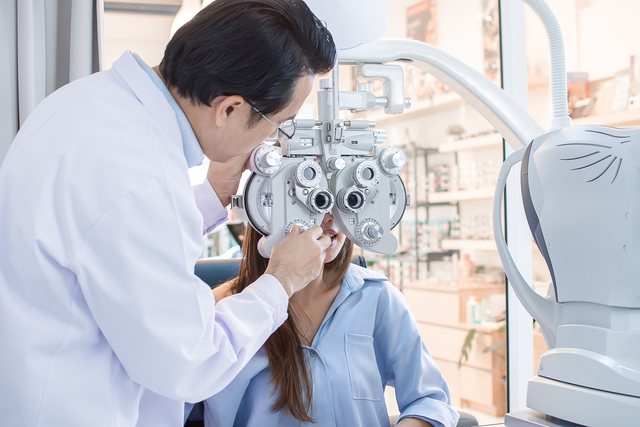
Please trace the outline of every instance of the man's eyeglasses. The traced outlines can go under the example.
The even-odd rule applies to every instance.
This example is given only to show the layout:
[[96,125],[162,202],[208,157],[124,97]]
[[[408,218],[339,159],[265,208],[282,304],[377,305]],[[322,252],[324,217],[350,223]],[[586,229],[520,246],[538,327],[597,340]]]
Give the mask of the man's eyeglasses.
[[[245,100],[260,116],[266,120],[275,127],[278,131],[278,135],[277,140],[281,142],[282,136],[286,137],[288,139],[292,139],[295,133],[295,119],[290,119],[283,122],[278,125],[265,116],[258,108],[250,102]],[[287,131],[283,130],[287,128]]]

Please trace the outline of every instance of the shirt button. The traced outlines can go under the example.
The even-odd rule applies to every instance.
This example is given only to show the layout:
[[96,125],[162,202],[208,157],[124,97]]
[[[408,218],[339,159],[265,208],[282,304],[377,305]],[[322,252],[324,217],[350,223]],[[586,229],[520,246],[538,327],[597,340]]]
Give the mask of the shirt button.
[[310,354],[312,357],[316,357],[317,355],[317,351],[312,349],[311,351],[310,349]]

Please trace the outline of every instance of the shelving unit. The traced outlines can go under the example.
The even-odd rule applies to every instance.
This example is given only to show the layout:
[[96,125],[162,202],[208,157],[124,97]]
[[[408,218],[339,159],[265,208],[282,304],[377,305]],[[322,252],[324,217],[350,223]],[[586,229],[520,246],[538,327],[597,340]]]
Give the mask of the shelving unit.
[[[504,361],[504,349],[499,349],[493,352],[484,352],[485,348],[505,341],[506,335],[502,328],[503,322],[493,323],[471,324],[466,317],[466,302],[470,296],[477,295],[482,298],[497,294],[504,294],[504,284],[459,284],[453,287],[450,283],[427,282],[406,283],[404,293],[411,308],[415,315],[422,338],[448,383],[453,404],[479,410],[497,416],[503,415],[506,409],[505,386],[506,365]],[[460,350],[471,329],[476,331],[467,361],[459,367]]]
[[490,133],[490,134],[467,138],[465,138],[441,144],[438,149],[440,153],[466,151],[490,148],[497,148],[502,146],[503,140],[502,136],[497,133]]
[[484,199],[489,199],[493,198],[494,192],[494,188],[488,188],[484,189],[441,192],[433,193],[428,195],[428,202],[432,204],[441,203],[455,203],[461,201]]
[[572,121],[572,125],[597,125],[617,127],[626,126],[640,126],[640,110],[623,110],[621,111],[613,112],[608,114],[597,116],[593,116],[576,119]]
[[[445,261],[449,258],[459,259],[461,252],[480,250],[495,250],[495,245],[492,241],[451,239],[448,231],[438,228],[442,223],[431,214],[432,209],[451,207],[449,229],[456,217],[460,219],[460,203],[493,199],[494,188],[463,189],[455,191],[439,191],[429,187],[428,178],[433,166],[439,164],[450,164],[449,172],[452,176],[456,173],[453,166],[458,164],[459,155],[484,151],[480,156],[486,156],[486,150],[496,150],[496,162],[501,162],[502,136],[493,130],[481,134],[454,140],[444,140],[436,147],[416,147],[415,143],[405,143],[404,149],[408,158],[407,170],[401,174],[413,205],[408,207],[399,226],[399,253],[392,256],[379,256],[369,253],[364,256],[371,262],[379,263],[377,267],[388,275],[398,268],[403,271],[402,279],[390,277],[401,290],[407,279],[406,269],[411,271],[410,279],[429,278],[432,261]],[[412,108],[397,116],[385,115],[383,111],[364,113],[355,113],[354,117],[370,120],[389,128],[408,126],[406,120],[448,110],[453,111],[464,103],[461,97],[453,92],[415,103]],[[431,160],[435,155],[439,156],[436,164]],[[432,239],[443,239],[435,244]],[[441,209],[437,218],[443,218]],[[451,158],[441,156],[450,154]]]
[[496,242],[492,239],[443,239],[442,244],[443,250],[459,250],[463,249],[476,250],[497,250]]

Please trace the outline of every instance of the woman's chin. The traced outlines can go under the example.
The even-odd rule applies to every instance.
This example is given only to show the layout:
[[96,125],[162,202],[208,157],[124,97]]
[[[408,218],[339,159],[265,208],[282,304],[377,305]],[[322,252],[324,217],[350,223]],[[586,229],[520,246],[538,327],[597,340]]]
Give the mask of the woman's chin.
[[329,263],[335,260],[339,255],[343,245],[344,245],[345,241],[343,239],[342,241],[336,237],[333,237],[330,245],[326,251],[325,264]]
[[337,256],[337,253],[327,253],[327,255],[325,258],[325,259],[324,263],[327,264],[335,260]]

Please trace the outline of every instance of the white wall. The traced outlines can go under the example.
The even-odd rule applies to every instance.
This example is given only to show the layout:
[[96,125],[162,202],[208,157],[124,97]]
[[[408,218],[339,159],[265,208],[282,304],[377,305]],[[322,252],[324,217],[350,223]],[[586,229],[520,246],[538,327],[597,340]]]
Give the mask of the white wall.
[[[438,32],[438,42],[437,47],[443,50],[473,67],[482,73],[483,64],[481,0],[449,0],[437,2]],[[385,38],[406,38],[406,8],[419,2],[419,0],[387,0],[388,28]]]
[[589,72],[589,80],[594,80],[611,77],[619,70],[629,67],[629,59],[632,54],[640,54],[640,1],[634,0],[608,0],[599,2],[579,11],[580,65],[583,70]]
[[[549,40],[546,31],[542,22],[535,12],[529,6],[525,6],[526,45],[528,62],[527,66],[529,75],[539,75],[548,76],[550,73],[550,53]],[[580,71],[578,53],[577,24],[575,0],[546,0],[547,3],[553,12],[561,28],[565,46],[567,71]]]
[[125,50],[130,50],[138,54],[144,62],[151,66],[158,65],[163,57],[165,47],[169,40],[171,25],[174,19],[173,15],[158,15],[134,13],[110,12],[105,12],[104,21],[104,34],[105,44],[104,69],[111,68],[113,63],[120,57]]
[[[638,20],[640,16],[640,1],[618,0],[547,0],[561,27],[565,44],[567,72],[588,72],[590,81],[612,77],[616,72],[629,66],[629,57],[633,54],[640,54],[640,26]],[[527,6],[525,10],[526,25],[528,69],[529,74],[549,76],[549,46],[548,37],[539,17]]]

